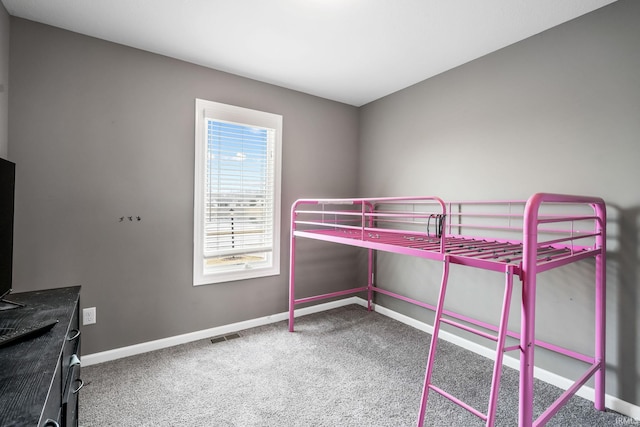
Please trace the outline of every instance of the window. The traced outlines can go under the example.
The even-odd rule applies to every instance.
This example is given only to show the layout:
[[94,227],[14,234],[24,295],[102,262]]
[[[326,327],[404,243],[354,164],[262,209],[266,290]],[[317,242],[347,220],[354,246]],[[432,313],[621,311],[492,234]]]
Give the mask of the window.
[[259,111],[196,99],[194,210],[194,285],[224,282],[279,274],[280,228],[280,175],[282,116]]

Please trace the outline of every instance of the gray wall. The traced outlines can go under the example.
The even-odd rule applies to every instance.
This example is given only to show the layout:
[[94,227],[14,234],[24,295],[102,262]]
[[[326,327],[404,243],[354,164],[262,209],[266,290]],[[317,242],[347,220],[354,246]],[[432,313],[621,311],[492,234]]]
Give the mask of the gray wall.
[[[14,291],[22,291],[82,284],[81,306],[97,306],[97,324],[83,328],[83,354],[88,354],[287,311],[289,207],[296,198],[307,196],[346,196],[356,193],[358,112],[356,108],[20,19],[11,18],[10,157],[17,163]],[[280,276],[198,287],[192,287],[194,122],[196,97],[283,115],[282,261]],[[345,249],[329,251],[320,249],[302,261],[299,280],[321,292],[342,289],[354,280],[349,270],[352,252]],[[119,222],[120,216],[141,216],[141,222]],[[322,266],[323,278],[311,274]]]
[[[525,199],[537,191],[597,195],[608,201],[609,225],[608,278],[608,392],[636,405],[640,404],[640,291],[639,257],[640,193],[637,188],[640,176],[640,1],[623,0],[362,107],[360,113],[360,194],[371,196],[433,194],[448,199]],[[585,263],[542,275],[539,284],[537,328],[542,338],[563,342],[575,349],[593,354],[590,327],[593,321],[592,265]],[[434,302],[442,265],[385,254],[378,259],[378,284]],[[497,316],[502,276],[458,268],[452,270],[449,306],[488,320],[492,312]],[[575,379],[585,367],[539,350],[535,361],[544,368]],[[429,312],[381,297],[378,302],[404,313],[431,323]],[[517,327],[519,313],[516,301],[512,314],[512,326]]]
[[8,151],[8,110],[9,56],[10,24],[10,18],[3,4],[0,3],[0,157],[7,159]]

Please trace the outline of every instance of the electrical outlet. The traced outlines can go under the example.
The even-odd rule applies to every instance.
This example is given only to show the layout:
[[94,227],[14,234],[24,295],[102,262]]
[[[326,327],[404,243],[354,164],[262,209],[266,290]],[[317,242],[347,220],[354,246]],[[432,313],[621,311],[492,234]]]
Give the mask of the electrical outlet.
[[88,308],[84,308],[83,311],[83,325],[88,325],[97,323],[96,322],[96,307],[92,307]]

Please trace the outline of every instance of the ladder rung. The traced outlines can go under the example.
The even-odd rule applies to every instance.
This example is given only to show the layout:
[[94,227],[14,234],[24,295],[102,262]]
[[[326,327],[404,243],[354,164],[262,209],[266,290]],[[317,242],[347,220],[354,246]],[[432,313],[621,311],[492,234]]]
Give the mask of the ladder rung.
[[446,318],[441,318],[441,322],[443,322],[456,327],[475,334],[491,340],[497,342],[498,338],[497,336],[487,333],[460,323]]
[[435,391],[450,400],[472,413],[484,421],[488,419],[487,415],[481,412],[459,399],[432,384],[427,385],[431,390]]
[[519,350],[521,349],[520,345],[513,345],[515,346],[505,347],[503,350],[503,352],[513,351],[515,350]]

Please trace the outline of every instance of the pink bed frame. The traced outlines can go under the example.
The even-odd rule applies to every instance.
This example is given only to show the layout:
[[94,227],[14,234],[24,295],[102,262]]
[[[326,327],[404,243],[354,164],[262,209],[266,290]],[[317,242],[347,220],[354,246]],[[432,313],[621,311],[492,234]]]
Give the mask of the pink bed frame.
[[[494,426],[503,354],[508,351],[518,351],[520,360],[519,385],[519,427],[542,426],[593,376],[595,387],[594,407],[604,411],[605,359],[605,303],[606,207],[603,199],[592,197],[539,193],[524,201],[469,201],[445,202],[437,197],[402,197],[335,199],[300,199],[292,205],[291,216],[289,331],[294,332],[294,310],[296,305],[358,293],[367,293],[368,309],[372,309],[374,293],[383,294],[436,311],[417,423],[418,427],[423,426],[429,391],[435,391],[484,420],[487,426]],[[595,356],[584,355],[558,345],[535,339],[536,278],[539,273],[589,258],[595,259]],[[441,322],[452,325],[496,342],[496,355],[487,411],[483,413],[433,384],[431,380]],[[295,298],[296,238],[306,238],[355,246],[368,249],[368,282],[366,286],[319,295]],[[499,326],[493,325],[444,309],[450,263],[505,273],[505,288]],[[435,306],[377,287],[374,283],[373,271],[375,250],[410,255],[443,262],[443,270],[439,297]],[[533,410],[534,353],[536,345],[588,364],[586,372],[534,421]],[[521,325],[519,334],[508,329],[508,318],[514,276],[522,282]],[[519,345],[505,347],[507,336],[519,339]]]

